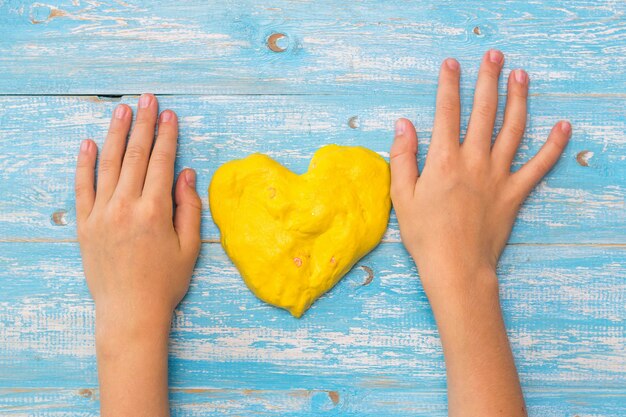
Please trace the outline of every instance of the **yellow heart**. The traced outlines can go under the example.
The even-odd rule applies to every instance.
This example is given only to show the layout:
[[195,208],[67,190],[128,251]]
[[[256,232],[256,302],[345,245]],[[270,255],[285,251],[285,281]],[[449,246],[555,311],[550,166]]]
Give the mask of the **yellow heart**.
[[334,286],[352,267],[355,263],[379,243],[386,229],[390,210],[389,186],[390,182],[389,166],[381,156],[366,148],[328,145],[319,149],[314,155],[306,173],[297,175],[266,155],[253,154],[243,159],[231,161],[217,168],[209,188],[209,199],[212,216],[221,233],[221,242],[226,252],[240,272],[246,284],[257,297],[268,303],[288,310],[293,316],[298,317],[319,297]]

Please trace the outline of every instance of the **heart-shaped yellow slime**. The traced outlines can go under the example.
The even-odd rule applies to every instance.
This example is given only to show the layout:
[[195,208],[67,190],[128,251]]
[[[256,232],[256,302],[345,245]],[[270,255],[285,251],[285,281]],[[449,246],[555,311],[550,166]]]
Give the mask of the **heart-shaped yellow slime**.
[[258,298],[272,305],[286,309],[295,317],[300,317],[313,302],[337,283],[352,267],[355,263],[379,243],[386,229],[390,210],[389,186],[390,180],[389,166],[381,156],[366,148],[328,145],[319,149],[314,155],[306,173],[297,175],[266,155],[253,154],[243,159],[231,161],[217,168],[209,188],[209,201],[213,218],[220,230],[223,247],[240,272],[246,284]]

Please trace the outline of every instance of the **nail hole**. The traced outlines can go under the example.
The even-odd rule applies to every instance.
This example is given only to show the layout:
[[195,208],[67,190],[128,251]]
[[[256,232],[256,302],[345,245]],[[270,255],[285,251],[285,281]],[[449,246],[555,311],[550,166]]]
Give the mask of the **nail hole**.
[[364,282],[363,282],[362,286],[366,286],[370,284],[373,280],[374,276],[374,272],[373,271],[370,267],[362,265],[363,266],[360,266],[368,275]]
[[30,19],[31,23],[36,24],[46,23],[56,17],[64,16],[67,14],[62,10],[48,6],[38,4],[40,5],[34,5],[31,9],[30,15]]
[[56,210],[51,216],[51,221],[54,225],[59,226],[66,226],[67,224],[66,216],[67,212],[66,210]]
[[85,398],[92,398],[93,394],[93,391],[90,389],[81,389],[78,391],[78,395]]
[[288,39],[286,35],[282,33],[275,33],[270,35],[267,40],[267,44],[268,48],[274,52],[283,52],[287,49],[288,43]]
[[333,404],[336,405],[339,403],[340,399],[339,393],[336,391],[328,391],[328,395]]
[[353,116],[348,119],[348,123],[349,127],[353,129],[357,129],[359,127],[359,123],[358,116]]
[[578,164],[584,167],[588,167],[589,165],[589,160],[593,157],[594,153],[590,151],[586,150],[583,150],[576,155],[576,160]]
[[479,26],[475,26],[473,29],[473,33],[476,35],[481,35],[481,30]]

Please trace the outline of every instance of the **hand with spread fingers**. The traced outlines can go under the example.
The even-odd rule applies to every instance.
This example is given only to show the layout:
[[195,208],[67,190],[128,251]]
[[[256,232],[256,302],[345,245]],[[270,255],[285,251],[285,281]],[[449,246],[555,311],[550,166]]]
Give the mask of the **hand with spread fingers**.
[[484,55],[479,71],[470,120],[464,140],[460,142],[460,102],[459,91],[460,65],[455,59],[448,59],[441,65],[432,138],[423,170],[419,172],[416,160],[417,140],[415,128],[407,119],[399,119],[396,123],[396,133],[390,154],[392,179],[391,195],[398,219],[403,243],[415,262],[424,288],[433,309],[442,340],[448,376],[449,410],[451,416],[492,415],[521,416],[526,414],[519,382],[500,311],[496,265],[507,241],[519,209],[529,193],[558,160],[567,144],[571,133],[571,125],[563,120],[555,125],[540,151],[517,172],[511,173],[511,166],[524,133],[527,114],[526,108],[529,80],[527,73],[520,69],[510,72],[503,126],[492,143],[498,100],[498,82],[505,56],[499,51],[491,50]]
[[160,416],[169,414],[167,383],[167,345],[172,313],[187,291],[200,246],[200,224],[201,202],[195,190],[195,172],[188,168],[179,175],[174,188],[175,206],[171,200],[178,132],[177,115],[170,110],[163,111],[158,119],[158,134],[155,138],[159,102],[154,95],[145,94],[140,97],[135,125],[127,141],[132,119],[132,109],[123,103],[115,109],[100,157],[96,188],[94,183],[97,147],[94,141],[86,140],[81,144],[76,171],[76,206],[78,235],[87,283],[96,305],[96,342],[102,415]]

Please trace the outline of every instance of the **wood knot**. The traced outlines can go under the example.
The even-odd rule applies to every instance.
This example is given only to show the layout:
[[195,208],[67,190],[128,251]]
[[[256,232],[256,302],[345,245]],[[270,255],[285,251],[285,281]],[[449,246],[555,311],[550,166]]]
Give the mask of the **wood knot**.
[[357,129],[359,127],[359,123],[358,116],[353,116],[348,119],[348,126],[353,129]]
[[328,396],[332,402],[335,406],[339,403],[340,399],[340,396],[338,392],[339,391],[328,391]]
[[583,150],[576,155],[576,160],[578,164],[584,167],[588,167],[589,165],[589,160],[593,157],[594,153],[590,151],[586,150]]
[[86,389],[80,389],[77,394],[84,398],[92,398],[93,396],[93,391],[90,389],[84,388]]
[[370,284],[373,280],[374,278],[374,274],[373,270],[370,267],[363,265],[361,266],[360,266],[368,275],[364,282],[363,282],[362,286],[366,286]]
[[50,6],[39,4],[35,4],[31,9],[30,16],[30,20],[32,24],[37,24],[46,23],[53,19],[57,17],[65,16],[67,14],[64,11]]
[[473,33],[476,35],[481,35],[481,30],[479,26],[475,26],[473,29]]
[[51,214],[51,223],[57,226],[65,226],[67,225],[67,221],[66,217],[67,211],[65,210],[58,210]]
[[272,33],[267,39],[267,45],[270,50],[278,53],[283,52],[287,49],[288,43],[288,39],[286,34],[280,33]]

